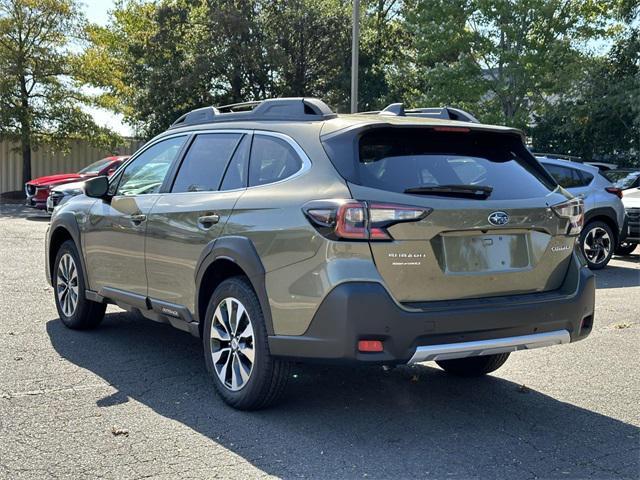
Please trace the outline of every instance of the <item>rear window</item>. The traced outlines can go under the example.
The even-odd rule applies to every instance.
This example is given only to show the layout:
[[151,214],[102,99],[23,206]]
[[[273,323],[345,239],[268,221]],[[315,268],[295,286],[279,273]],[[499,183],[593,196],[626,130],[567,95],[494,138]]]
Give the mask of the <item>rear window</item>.
[[[475,131],[465,132],[438,132],[431,128],[380,128],[368,131],[361,135],[357,144],[357,159],[354,168],[343,168],[341,172],[348,180],[361,185],[401,193],[410,188],[450,185],[488,186],[493,189],[489,199],[515,199],[545,196],[556,187],[555,182],[528,152],[519,138],[514,135]],[[335,143],[327,147],[327,152],[332,158],[339,153],[340,145]],[[334,162],[340,171],[340,166]]]

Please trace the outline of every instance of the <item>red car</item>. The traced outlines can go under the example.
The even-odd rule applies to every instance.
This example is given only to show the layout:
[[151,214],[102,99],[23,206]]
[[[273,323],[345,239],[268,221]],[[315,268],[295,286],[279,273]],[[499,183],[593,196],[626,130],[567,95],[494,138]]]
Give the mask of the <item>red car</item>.
[[32,207],[45,210],[47,199],[52,188],[62,184],[79,181],[83,179],[101,175],[110,175],[130,156],[110,156],[93,163],[76,173],[62,174],[58,174],[36,178],[25,184],[25,190],[27,198],[26,204]]

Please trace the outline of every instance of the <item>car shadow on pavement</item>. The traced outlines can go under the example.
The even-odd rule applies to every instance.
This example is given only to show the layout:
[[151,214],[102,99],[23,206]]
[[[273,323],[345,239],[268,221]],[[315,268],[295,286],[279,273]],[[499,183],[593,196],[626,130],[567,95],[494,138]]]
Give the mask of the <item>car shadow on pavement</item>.
[[[596,287],[599,289],[623,288],[632,287],[640,287],[640,266],[629,266],[611,265],[611,264],[602,270],[596,271]],[[630,261],[629,265],[633,265]]]
[[11,218],[23,218],[36,221],[49,221],[51,217],[46,211],[32,208],[23,204],[11,203],[4,203],[0,202],[0,218],[4,217]]
[[[402,478],[422,476],[550,478],[603,477],[635,477],[640,469],[638,450],[640,428],[561,401],[501,378],[463,379],[448,376],[438,369],[421,366],[403,367],[385,371],[380,367],[354,367],[298,366],[294,370],[284,402],[261,412],[239,412],[228,407],[217,397],[205,370],[199,340],[167,326],[140,319],[128,313],[109,313],[100,328],[91,332],[68,331],[57,318],[45,325],[53,347],[63,358],[84,369],[88,369],[109,383],[117,392],[96,402],[102,409],[134,399],[165,417],[179,422],[236,453],[266,473],[281,477],[391,477]],[[170,457],[172,452],[159,452],[158,457]],[[130,431],[131,438],[136,438],[136,431]]]

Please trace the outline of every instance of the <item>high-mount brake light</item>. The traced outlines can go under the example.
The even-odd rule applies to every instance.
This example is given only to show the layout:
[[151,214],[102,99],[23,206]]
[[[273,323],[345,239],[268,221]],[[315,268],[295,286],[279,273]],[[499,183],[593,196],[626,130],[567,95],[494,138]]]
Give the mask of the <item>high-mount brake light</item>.
[[400,223],[418,221],[426,217],[433,210],[426,208],[403,205],[347,200],[324,200],[310,202],[303,207],[304,213],[317,230],[328,238],[346,240],[385,241],[394,240],[386,229],[394,225]]
[[584,204],[582,199],[578,198],[574,198],[572,199],[551,207],[554,212],[560,217],[569,220],[567,230],[567,235],[578,235],[581,231],[584,224]]
[[464,133],[468,133],[472,130],[469,128],[463,127],[441,126],[439,127],[433,127],[433,130],[439,132],[455,132]]

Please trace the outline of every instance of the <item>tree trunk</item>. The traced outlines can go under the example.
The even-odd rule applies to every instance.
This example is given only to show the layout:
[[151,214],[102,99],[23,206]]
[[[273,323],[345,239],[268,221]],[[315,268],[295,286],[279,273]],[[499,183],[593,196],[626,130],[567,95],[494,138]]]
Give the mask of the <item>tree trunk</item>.
[[32,179],[31,166],[31,150],[30,125],[23,125],[21,136],[21,140],[23,167],[23,185]]

